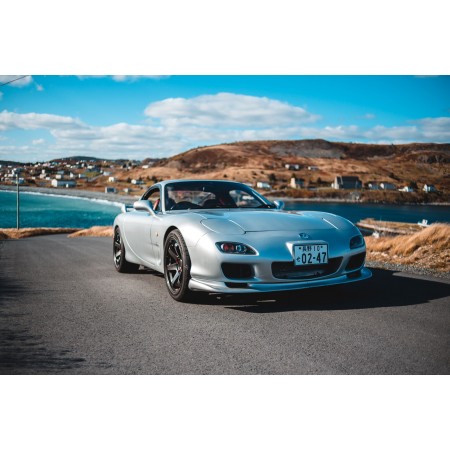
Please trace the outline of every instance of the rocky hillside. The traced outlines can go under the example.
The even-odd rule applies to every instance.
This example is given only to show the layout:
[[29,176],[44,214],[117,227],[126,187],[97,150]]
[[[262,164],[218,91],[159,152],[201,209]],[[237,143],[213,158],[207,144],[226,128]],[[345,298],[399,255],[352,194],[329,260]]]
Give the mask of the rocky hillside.
[[[336,175],[358,175],[363,182],[375,181],[395,183],[399,188],[412,183],[423,184],[435,184],[439,189],[450,190],[450,144],[422,144],[384,145],[331,142],[324,140],[299,140],[297,141],[258,141],[240,142],[195,148],[167,159],[158,161],[150,169],[143,171],[136,170],[135,176],[148,177],[160,179],[189,177],[196,178],[233,179],[246,182],[266,181],[276,188],[284,189],[294,173],[297,178],[305,179],[305,186],[329,186]],[[299,165],[298,169],[292,166]]]

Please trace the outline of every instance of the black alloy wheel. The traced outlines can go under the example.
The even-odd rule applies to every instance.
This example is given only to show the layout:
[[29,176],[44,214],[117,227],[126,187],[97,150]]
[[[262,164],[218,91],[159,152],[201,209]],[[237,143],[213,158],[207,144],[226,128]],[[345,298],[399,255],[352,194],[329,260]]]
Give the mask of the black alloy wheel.
[[188,250],[182,235],[179,230],[174,230],[167,236],[164,247],[164,274],[167,287],[170,295],[176,300],[181,302],[186,301],[191,297],[192,291],[189,290],[188,286],[190,278],[190,270],[191,264]]
[[139,269],[139,265],[128,262],[125,258],[125,250],[120,231],[119,227],[116,227],[114,231],[113,246],[113,251],[114,265],[117,271],[123,273],[130,273],[135,272]]

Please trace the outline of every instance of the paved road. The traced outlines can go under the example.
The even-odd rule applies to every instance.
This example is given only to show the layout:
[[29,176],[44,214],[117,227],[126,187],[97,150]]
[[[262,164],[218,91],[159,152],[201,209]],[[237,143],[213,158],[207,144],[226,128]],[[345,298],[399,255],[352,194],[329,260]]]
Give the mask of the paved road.
[[106,238],[88,238],[70,239],[63,235],[38,237],[0,243],[0,373],[140,374],[450,374],[450,285],[448,281],[407,275],[376,269],[372,279],[358,284],[279,295],[225,298],[206,297],[193,305],[174,302],[166,292],[163,278],[154,273],[120,274],[114,270],[111,259],[111,240]]

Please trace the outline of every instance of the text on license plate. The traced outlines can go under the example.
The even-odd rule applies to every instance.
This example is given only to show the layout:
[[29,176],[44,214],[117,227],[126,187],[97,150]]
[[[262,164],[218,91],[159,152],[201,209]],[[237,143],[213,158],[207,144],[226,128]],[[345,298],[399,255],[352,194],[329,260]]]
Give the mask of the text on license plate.
[[305,265],[324,264],[328,264],[328,245],[324,244],[307,244],[303,245],[294,245],[293,249],[294,263],[296,265]]

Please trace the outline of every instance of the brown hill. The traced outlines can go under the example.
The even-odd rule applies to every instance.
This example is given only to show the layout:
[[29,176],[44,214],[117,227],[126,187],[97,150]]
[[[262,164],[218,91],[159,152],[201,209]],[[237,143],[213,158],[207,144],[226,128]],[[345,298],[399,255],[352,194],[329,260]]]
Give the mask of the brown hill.
[[[154,180],[184,178],[202,178],[235,180],[255,184],[259,181],[268,182],[274,189],[281,190],[296,196],[309,196],[297,190],[287,190],[292,176],[303,179],[306,187],[328,188],[337,175],[357,175],[364,184],[373,181],[394,183],[398,188],[408,185],[412,185],[421,190],[424,184],[433,184],[447,195],[450,191],[450,144],[418,143],[395,145],[386,145],[332,142],[319,140],[261,141],[249,141],[215,145],[195,148],[169,158],[157,161],[148,169],[137,168],[116,174],[119,181],[117,188],[129,186],[129,179],[142,179],[148,187]],[[417,202],[428,201],[445,201],[433,198],[422,199],[422,195],[410,200]],[[380,201],[392,201],[383,197]]]
[[[413,160],[419,157],[423,162],[450,162],[450,144],[423,144],[419,143],[396,145],[369,144],[330,142],[322,139],[317,140],[265,141],[251,141],[209,146],[192,149],[156,164],[161,167],[182,167],[186,168],[215,167],[221,167],[229,165],[238,164],[261,157],[265,158],[269,157],[282,162],[286,159],[295,158],[306,158],[310,159],[323,158],[341,159],[348,158],[360,160],[364,160],[380,158],[390,158],[403,156]],[[425,153],[427,155],[426,161],[422,160]]]

